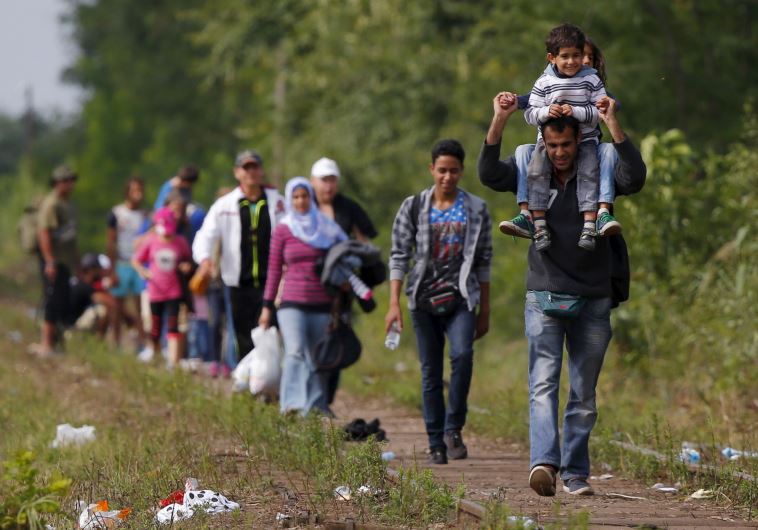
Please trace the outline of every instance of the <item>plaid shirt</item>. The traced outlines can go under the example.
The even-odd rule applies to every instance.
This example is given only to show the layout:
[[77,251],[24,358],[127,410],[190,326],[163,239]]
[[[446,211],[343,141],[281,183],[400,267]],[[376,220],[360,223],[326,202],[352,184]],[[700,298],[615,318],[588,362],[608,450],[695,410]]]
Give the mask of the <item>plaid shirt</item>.
[[[406,274],[409,274],[406,290],[409,310],[414,310],[416,306],[417,292],[428,266],[431,254],[431,232],[429,222],[429,216],[434,187],[422,191],[416,230],[411,219],[413,196],[406,198],[402,204],[394,220],[392,232],[392,244],[389,262],[390,280],[403,280]],[[480,292],[479,282],[489,282],[492,253],[492,244],[491,235],[492,225],[486,204],[481,198],[461,190],[464,194],[467,222],[459,280],[459,291],[467,302],[469,309],[473,310],[479,302]],[[412,269],[410,263],[412,258],[414,262]]]

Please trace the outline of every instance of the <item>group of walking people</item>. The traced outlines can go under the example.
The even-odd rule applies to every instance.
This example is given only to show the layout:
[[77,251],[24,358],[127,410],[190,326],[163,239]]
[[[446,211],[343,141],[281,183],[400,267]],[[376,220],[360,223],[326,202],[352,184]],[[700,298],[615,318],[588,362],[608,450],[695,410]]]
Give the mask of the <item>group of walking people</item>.
[[[555,495],[557,475],[570,495],[591,494],[588,441],[597,416],[595,389],[611,334],[610,311],[628,290],[628,267],[620,224],[612,214],[615,197],[639,192],[647,172],[639,152],[624,133],[617,116],[618,103],[605,92],[605,66],[599,49],[576,27],[565,24],[551,30],[546,43],[548,66],[527,99],[504,90],[492,100],[493,116],[476,164],[480,182],[495,191],[516,193],[520,215],[499,224],[500,232],[533,240],[529,248],[524,315],[529,359],[531,486],[538,495]],[[163,327],[167,325],[169,362],[177,361],[178,302],[182,295],[181,281],[168,281],[163,273],[192,272],[193,313],[199,321],[204,307],[217,307],[237,346],[232,358],[253,348],[251,329],[278,324],[285,348],[280,400],[281,411],[329,411],[339,380],[339,371],[323,374],[315,368],[311,349],[326,332],[335,310],[349,312],[351,298],[367,302],[377,281],[326,285],[321,270],[331,249],[350,238],[364,242],[378,234],[362,207],[337,191],[341,173],[335,161],[323,158],[313,165],[310,179],[296,177],[287,182],[284,196],[264,182],[263,160],[257,152],[246,149],[235,158],[234,175],[239,185],[220,196],[206,214],[196,207],[195,230],[188,209],[197,172],[187,168],[165,185],[150,228],[140,228],[138,180],[130,180],[125,204],[114,209],[111,219],[114,291],[120,299],[140,277],[147,279],[154,351],[160,347]],[[469,456],[463,436],[473,369],[474,341],[487,334],[490,326],[490,272],[492,260],[492,221],[485,201],[461,188],[466,151],[458,140],[445,139],[432,146],[430,166],[431,185],[403,201],[393,221],[389,265],[390,300],[385,322],[387,332],[402,332],[405,323],[400,295],[405,292],[421,368],[422,406],[432,465]],[[46,295],[42,350],[52,349],[59,287],[71,267],[68,199],[76,176],[62,169],[53,175],[54,192],[39,212],[39,245]],[[514,155],[501,160],[501,141],[511,114],[526,106],[527,121],[539,127],[536,147],[520,146]],[[561,447],[558,424],[558,395],[564,342],[568,351],[570,390],[563,423]],[[446,401],[442,386],[445,342],[451,367]],[[613,141],[601,145],[599,122],[605,123]],[[119,301],[117,315],[127,315]],[[352,264],[356,275],[361,263]]]

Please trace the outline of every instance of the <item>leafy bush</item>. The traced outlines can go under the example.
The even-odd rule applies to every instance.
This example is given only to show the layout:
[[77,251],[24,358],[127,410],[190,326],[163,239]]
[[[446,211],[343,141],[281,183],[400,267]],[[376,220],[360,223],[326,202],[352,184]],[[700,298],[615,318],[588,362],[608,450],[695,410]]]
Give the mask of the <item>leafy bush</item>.
[[2,489],[4,496],[0,504],[0,530],[35,530],[44,528],[45,522],[44,515],[60,513],[60,506],[59,499],[66,494],[71,484],[71,480],[60,476],[54,476],[47,485],[40,485],[38,478],[38,471],[34,466],[34,454],[28,450],[20,453],[12,460],[3,462]]

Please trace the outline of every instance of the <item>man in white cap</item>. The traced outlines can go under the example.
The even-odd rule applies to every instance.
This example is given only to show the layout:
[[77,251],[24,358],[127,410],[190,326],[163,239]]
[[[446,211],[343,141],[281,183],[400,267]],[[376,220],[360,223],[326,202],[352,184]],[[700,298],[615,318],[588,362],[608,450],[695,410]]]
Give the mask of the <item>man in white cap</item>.
[[358,203],[339,193],[340,170],[336,162],[328,158],[321,158],[313,164],[311,172],[311,182],[315,192],[317,203],[321,212],[338,223],[349,237],[362,241],[366,241],[375,238],[378,234],[373,224],[365,211]]
[[[365,210],[355,201],[339,193],[340,170],[335,160],[323,157],[314,163],[311,170],[311,182],[314,189],[316,201],[321,212],[338,223],[349,237],[365,242],[376,237],[378,233]],[[336,370],[326,374],[326,396],[328,405],[332,405],[339,383],[340,370]],[[349,311],[351,302],[346,299],[343,303],[343,309]]]

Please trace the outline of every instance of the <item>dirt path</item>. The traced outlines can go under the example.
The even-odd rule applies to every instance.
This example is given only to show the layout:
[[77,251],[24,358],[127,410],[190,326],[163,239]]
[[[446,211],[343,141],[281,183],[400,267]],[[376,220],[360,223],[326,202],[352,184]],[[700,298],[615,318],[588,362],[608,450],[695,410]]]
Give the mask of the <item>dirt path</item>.
[[[488,440],[471,436],[465,437],[470,456],[467,460],[451,461],[447,466],[427,466],[426,461],[426,436],[420,412],[396,407],[379,400],[361,399],[343,394],[339,395],[334,408],[339,423],[344,424],[354,418],[380,419],[390,441],[388,449],[396,453],[397,459],[392,463],[393,467],[412,465],[414,461],[421,467],[431,467],[436,477],[454,487],[461,483],[465,484],[468,499],[483,502],[494,497],[504,501],[514,512],[523,514],[538,520],[553,520],[558,502],[561,514],[583,511],[590,512],[591,528],[618,527],[668,528],[673,529],[696,528],[758,528],[758,522],[743,520],[737,512],[715,506],[711,502],[688,499],[684,496],[659,493],[635,481],[616,476],[607,480],[592,480],[596,495],[591,497],[576,497],[560,492],[552,499],[539,497],[529,489],[527,482],[529,463],[526,449],[517,445],[501,444]],[[645,498],[645,500],[634,500],[611,496],[611,493]]]
[[[495,498],[503,502],[515,513],[523,514],[539,521],[554,521],[558,504],[561,515],[583,511],[589,512],[592,528],[615,527],[670,528],[758,528],[758,522],[746,521],[735,511],[715,506],[712,502],[687,499],[684,495],[668,495],[651,490],[647,485],[617,476],[607,480],[592,480],[597,495],[590,497],[573,497],[561,492],[553,499],[537,497],[527,486],[528,458],[526,448],[517,445],[501,443],[488,439],[466,435],[470,458],[460,461],[452,461],[446,466],[431,466],[435,476],[454,487],[461,483],[465,484],[467,497],[480,503]],[[420,412],[397,406],[386,400],[363,399],[341,392],[334,407],[340,426],[359,416],[368,420],[378,417],[390,440],[388,449],[396,453],[397,457],[391,465],[396,468],[402,465],[409,466],[415,462],[421,467],[426,467],[426,437]],[[61,392],[61,399],[64,403],[68,400],[76,401],[82,397],[72,390],[71,382],[86,378],[86,370],[73,359],[43,365],[43,370],[28,371],[30,360],[21,356],[13,360],[25,377],[46,377],[48,383],[68,381],[66,388],[72,392]],[[205,380],[208,384],[228,390],[228,382]],[[615,497],[611,493],[645,498],[645,500],[633,500]]]

